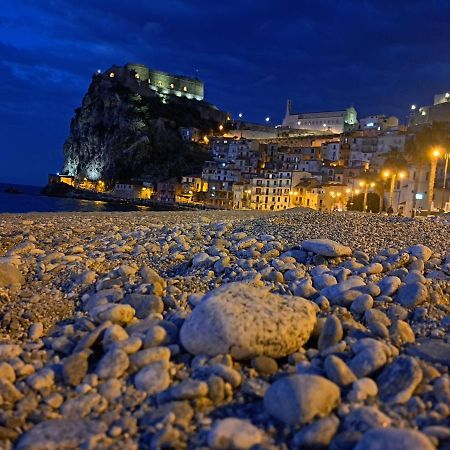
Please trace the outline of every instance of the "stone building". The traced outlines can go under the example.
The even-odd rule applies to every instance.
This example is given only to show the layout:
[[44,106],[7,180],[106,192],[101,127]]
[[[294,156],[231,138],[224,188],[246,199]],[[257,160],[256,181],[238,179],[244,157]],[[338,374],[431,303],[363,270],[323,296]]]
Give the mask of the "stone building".
[[357,122],[357,113],[354,107],[345,108],[345,110],[301,113],[296,113],[292,112],[292,103],[290,99],[287,102],[286,114],[283,120],[282,126],[292,129],[299,129],[318,132],[323,132],[323,134],[340,134],[347,130],[352,128]]
[[435,122],[450,122],[450,92],[435,95],[433,105],[418,107],[412,104],[411,108],[409,122],[409,126],[414,126],[428,124]]
[[204,82],[195,78],[171,74],[150,68],[142,64],[129,63],[124,66],[113,66],[106,71],[104,75],[110,78],[119,78],[124,81],[139,82],[142,86],[146,86],[161,95],[174,95],[180,97],[185,97],[189,99],[204,100]]

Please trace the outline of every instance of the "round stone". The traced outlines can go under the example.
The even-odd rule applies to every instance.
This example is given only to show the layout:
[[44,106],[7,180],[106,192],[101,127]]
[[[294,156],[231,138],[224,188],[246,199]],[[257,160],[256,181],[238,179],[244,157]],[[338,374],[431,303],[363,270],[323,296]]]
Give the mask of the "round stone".
[[276,358],[283,357],[295,352],[309,339],[316,322],[316,307],[313,303],[301,298],[291,297],[284,297],[271,293],[265,289],[259,288],[243,283],[230,283],[214,290],[206,295],[183,324],[180,333],[181,344],[191,353],[214,356],[220,354],[230,354],[237,359],[248,359],[255,356],[264,355]]

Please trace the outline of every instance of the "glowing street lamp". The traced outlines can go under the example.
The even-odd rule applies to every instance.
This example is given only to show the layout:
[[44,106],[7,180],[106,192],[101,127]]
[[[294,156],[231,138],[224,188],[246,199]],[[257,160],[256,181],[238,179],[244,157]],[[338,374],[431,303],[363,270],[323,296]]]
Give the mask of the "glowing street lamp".
[[265,119],[266,122],[269,122],[270,121],[270,117],[268,115]]
[[415,110],[416,109],[416,105],[414,104],[411,105],[411,110]]
[[238,115],[239,118],[242,118],[243,116],[242,112],[241,114],[240,112]]
[[437,163],[438,159],[442,154],[442,149],[436,146],[431,152],[431,166],[429,179],[428,192],[427,206],[428,212],[431,212],[432,205],[433,201],[434,191],[434,187],[436,175]]
[[219,126],[219,130],[222,131],[223,131],[223,127],[224,128],[222,124],[220,125]]

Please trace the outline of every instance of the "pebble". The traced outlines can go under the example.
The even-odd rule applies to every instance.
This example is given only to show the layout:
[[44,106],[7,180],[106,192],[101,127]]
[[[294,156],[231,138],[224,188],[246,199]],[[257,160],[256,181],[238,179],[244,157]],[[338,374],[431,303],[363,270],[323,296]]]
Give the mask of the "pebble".
[[330,239],[310,239],[308,240],[304,240],[301,245],[304,250],[309,251],[322,256],[329,257],[349,256],[352,252],[351,248]]
[[269,414],[289,425],[308,423],[315,417],[327,416],[340,402],[340,390],[337,385],[323,377],[315,375],[291,375],[280,379],[273,383],[267,391],[264,397],[264,404],[265,408]]
[[168,362],[163,360],[163,361],[154,362],[143,368],[134,376],[134,383],[137,390],[145,391],[149,395],[153,395],[168,388],[170,384],[170,377],[168,371]]
[[430,441],[424,434],[412,429],[400,429],[389,427],[384,428],[374,428],[365,433],[363,437],[356,446],[354,450],[429,450],[435,450],[435,446]]
[[238,418],[230,417],[231,418],[222,419],[215,422],[208,436],[208,444],[210,448],[220,450],[245,450],[257,445],[263,441],[263,433],[257,428],[249,422]]
[[316,320],[316,311],[313,304],[303,299],[290,297],[282,297],[259,288],[253,287],[244,283],[231,283],[215,290],[206,295],[183,324],[180,333],[181,344],[191,353],[212,355],[231,353],[235,359],[247,359],[257,355],[263,355],[276,358],[285,356],[296,351],[307,341],[313,330]]

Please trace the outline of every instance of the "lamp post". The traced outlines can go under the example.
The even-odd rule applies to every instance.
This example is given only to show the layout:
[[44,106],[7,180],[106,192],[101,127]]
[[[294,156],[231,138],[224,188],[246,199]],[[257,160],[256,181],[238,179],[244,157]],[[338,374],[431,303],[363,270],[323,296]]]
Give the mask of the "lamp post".
[[393,171],[385,170],[382,175],[384,176],[382,177],[386,179],[390,176],[391,178],[390,188],[389,195],[389,208],[393,210],[394,200],[394,196],[395,184],[397,177],[397,175],[399,179],[403,179],[406,175],[407,174],[403,171],[397,172]]
[[432,150],[431,155],[431,163],[429,181],[428,188],[428,192],[427,205],[428,213],[431,213],[431,210],[433,201],[434,187],[436,175],[437,162],[439,157],[441,156],[441,149],[436,147],[436,148]]
[[364,187],[363,209],[364,212],[366,212],[367,208],[368,191],[369,187],[374,187],[376,183],[372,182],[362,181],[359,183],[361,187]]

